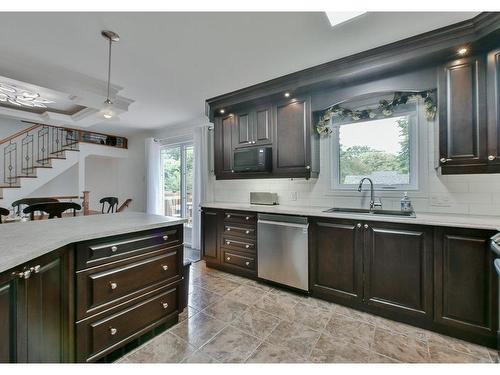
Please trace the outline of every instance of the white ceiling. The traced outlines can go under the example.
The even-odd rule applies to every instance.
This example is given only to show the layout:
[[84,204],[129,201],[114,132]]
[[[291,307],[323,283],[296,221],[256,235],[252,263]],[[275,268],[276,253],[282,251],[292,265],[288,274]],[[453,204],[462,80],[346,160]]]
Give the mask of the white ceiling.
[[402,13],[394,12],[368,13],[350,22],[331,28],[326,16],[323,12],[271,13],[231,13],[227,12],[199,13],[96,13],[0,13],[0,55],[29,60],[39,64],[41,70],[37,74],[43,75],[46,66],[67,71],[101,80],[106,80],[106,44],[99,32],[106,28],[120,33],[121,41],[113,46],[112,83],[124,88],[119,94],[134,100],[127,112],[120,115],[120,121],[103,122],[94,128],[100,131],[127,132],[191,123],[204,118],[204,99],[222,94],[302,69],[473,17],[478,12],[446,13]]

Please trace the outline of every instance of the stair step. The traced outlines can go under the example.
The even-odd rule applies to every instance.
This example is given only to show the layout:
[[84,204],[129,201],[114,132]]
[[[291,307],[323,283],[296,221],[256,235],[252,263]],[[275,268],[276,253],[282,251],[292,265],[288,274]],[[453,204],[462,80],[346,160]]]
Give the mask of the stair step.
[[0,185],[0,189],[13,188],[21,188],[21,186],[19,185]]
[[38,163],[51,160],[53,159],[57,159],[64,160],[66,159],[66,157],[50,156],[49,157],[41,159],[36,160],[37,164]]
[[78,152],[81,150],[77,149],[64,149],[62,150],[49,153],[52,154],[50,155],[62,153],[68,151],[73,151]]
[[37,176],[35,175],[18,175],[20,176],[6,177],[6,178],[10,180],[21,178],[37,178]]
[[50,165],[38,165],[40,166],[35,166],[27,168],[23,168],[21,169],[23,172],[31,169],[38,168],[52,168],[52,166]]

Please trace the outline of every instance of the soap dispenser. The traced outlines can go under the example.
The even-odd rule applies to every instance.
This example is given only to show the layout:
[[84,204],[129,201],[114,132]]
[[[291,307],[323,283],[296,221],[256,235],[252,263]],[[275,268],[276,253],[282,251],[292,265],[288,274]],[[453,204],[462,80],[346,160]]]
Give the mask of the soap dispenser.
[[401,211],[404,212],[413,212],[413,209],[411,201],[409,197],[408,196],[407,192],[404,192],[404,195],[400,202],[401,206]]

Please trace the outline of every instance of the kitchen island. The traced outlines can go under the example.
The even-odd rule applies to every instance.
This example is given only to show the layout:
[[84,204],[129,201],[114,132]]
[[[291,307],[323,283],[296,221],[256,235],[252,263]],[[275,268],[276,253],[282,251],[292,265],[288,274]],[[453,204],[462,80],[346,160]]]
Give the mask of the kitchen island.
[[183,258],[183,219],[129,212],[125,213],[67,218],[5,225],[0,227],[0,313],[2,320],[0,327],[0,362],[92,362],[100,360],[109,360],[177,322],[179,314],[184,307]]

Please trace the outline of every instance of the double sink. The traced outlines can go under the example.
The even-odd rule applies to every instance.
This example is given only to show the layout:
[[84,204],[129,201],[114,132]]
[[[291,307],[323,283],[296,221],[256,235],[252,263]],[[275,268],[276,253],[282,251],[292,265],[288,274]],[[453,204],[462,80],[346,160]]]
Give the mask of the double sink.
[[389,216],[415,217],[416,217],[415,212],[407,212],[395,210],[371,209],[345,208],[341,208],[335,207],[323,211],[323,212],[334,213],[349,213],[366,215]]

